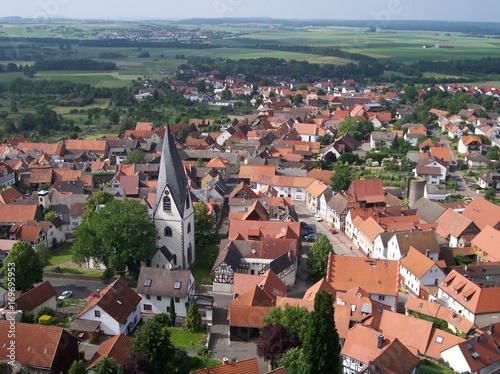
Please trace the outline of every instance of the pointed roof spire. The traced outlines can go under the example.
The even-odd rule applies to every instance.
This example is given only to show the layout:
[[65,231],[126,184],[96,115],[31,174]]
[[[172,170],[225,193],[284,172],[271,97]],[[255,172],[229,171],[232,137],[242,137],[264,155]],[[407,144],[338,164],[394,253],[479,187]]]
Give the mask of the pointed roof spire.
[[157,208],[163,193],[167,185],[170,191],[170,197],[173,199],[181,217],[184,216],[186,197],[188,189],[188,185],[183,165],[168,125],[166,125],[165,135],[163,141],[161,158],[156,197],[155,206]]

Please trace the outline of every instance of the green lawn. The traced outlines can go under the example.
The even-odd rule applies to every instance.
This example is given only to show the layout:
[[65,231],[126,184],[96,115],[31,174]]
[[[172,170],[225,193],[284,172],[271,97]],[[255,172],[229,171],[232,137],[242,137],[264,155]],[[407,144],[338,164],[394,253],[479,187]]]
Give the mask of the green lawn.
[[189,363],[189,367],[191,371],[199,370],[204,368],[208,368],[221,365],[223,363],[219,360],[215,359],[210,359],[205,362],[199,358],[197,357],[190,356],[188,357]]
[[205,342],[201,340],[206,340],[207,336],[207,333],[205,329],[199,332],[195,333],[191,333],[186,331],[182,328],[169,327],[168,329],[171,334],[170,340],[175,346],[187,349],[196,349],[196,350],[205,344]]
[[456,372],[440,363],[435,362],[431,362],[427,360],[421,360],[418,366],[416,373],[419,374],[452,374],[456,373]]
[[70,249],[71,247],[72,246],[68,245],[63,248],[54,252],[50,259],[50,265],[58,265],[71,261],[72,253],[71,255]]
[[80,270],[75,268],[65,267],[59,267],[58,271],[54,270],[57,268],[51,267],[44,269],[48,272],[58,273],[65,274],[82,275],[94,277],[99,278],[97,277],[102,277],[104,272],[103,270],[89,269]]

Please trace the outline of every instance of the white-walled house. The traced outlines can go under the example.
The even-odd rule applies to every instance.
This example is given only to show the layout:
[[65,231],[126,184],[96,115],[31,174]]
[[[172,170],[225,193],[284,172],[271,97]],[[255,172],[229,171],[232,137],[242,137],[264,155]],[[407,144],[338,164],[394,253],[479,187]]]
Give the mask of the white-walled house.
[[401,261],[400,269],[401,281],[405,288],[411,292],[416,297],[422,297],[426,295],[421,291],[422,286],[436,289],[438,285],[445,277],[444,272],[439,268],[435,262],[430,259],[413,247],[411,247],[408,253]]
[[136,293],[121,279],[117,279],[103,290],[96,292],[97,294],[77,316],[75,322],[78,320],[99,321],[99,330],[106,335],[117,335],[121,333],[127,335],[131,333],[139,322],[141,318],[140,313],[140,305],[141,297]]
[[293,201],[306,201],[306,188],[317,179],[304,177],[282,176],[259,174],[250,176],[250,185],[253,190],[257,192],[263,188],[272,187],[277,191],[279,197],[291,197]]
[[477,326],[487,326],[491,323],[496,323],[500,310],[500,299],[498,296],[500,293],[500,287],[481,287],[455,270],[452,270],[439,285],[437,297],[440,304],[454,311],[463,318],[472,322]]
[[138,281],[137,292],[141,298],[141,312],[155,314],[164,313],[170,313],[171,299],[174,298],[174,302],[175,314],[179,317],[186,317],[188,304],[195,291],[195,280],[190,270],[169,270],[160,268],[142,267]]
[[56,305],[56,301],[57,293],[56,291],[49,281],[44,281],[44,282],[31,289],[20,296],[15,300],[16,305],[16,309],[23,312],[23,313],[32,312],[41,307],[47,307],[55,311],[57,306]]
[[438,261],[440,252],[439,245],[436,238],[436,233],[433,231],[413,231],[415,232],[395,233],[393,237],[388,240],[387,249],[387,258],[393,260],[399,260],[409,252],[411,245],[422,253],[424,253],[433,261]]

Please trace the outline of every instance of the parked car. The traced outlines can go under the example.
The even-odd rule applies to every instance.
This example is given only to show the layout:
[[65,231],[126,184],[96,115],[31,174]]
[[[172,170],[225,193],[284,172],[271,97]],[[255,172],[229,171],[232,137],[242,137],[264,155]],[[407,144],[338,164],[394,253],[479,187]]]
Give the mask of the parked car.
[[317,234],[311,234],[307,236],[306,235],[305,240],[308,242],[313,242],[317,240],[318,236]]
[[321,216],[317,214],[315,216],[314,214],[314,219],[319,222],[323,221],[322,220]]
[[329,232],[333,234],[337,234],[337,232],[335,228],[331,228],[330,227]]
[[309,228],[308,224],[304,221],[301,221],[300,223],[300,227],[305,230],[308,230]]
[[312,234],[314,234],[314,229],[312,227],[308,227],[308,230],[303,234],[302,235],[303,239],[304,238]]
[[71,297],[72,295],[72,291],[67,290],[67,291],[62,292],[62,293],[58,298],[59,300],[63,300]]
[[93,300],[97,295],[97,293],[96,292],[92,292],[87,298],[86,300],[89,301]]

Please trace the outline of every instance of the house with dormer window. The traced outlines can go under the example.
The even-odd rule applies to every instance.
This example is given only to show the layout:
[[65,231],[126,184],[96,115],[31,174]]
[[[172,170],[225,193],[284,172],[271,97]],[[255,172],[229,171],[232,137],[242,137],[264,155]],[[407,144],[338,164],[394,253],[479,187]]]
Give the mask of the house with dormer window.
[[120,334],[130,335],[133,331],[141,319],[140,312],[141,312],[140,305],[141,297],[136,293],[121,279],[117,279],[101,291],[96,291],[96,296],[82,309],[69,329],[83,331],[72,327],[77,324],[80,326],[85,324],[94,325],[96,322],[100,332],[105,335],[116,335]]
[[137,292],[141,298],[140,304],[142,312],[148,314],[170,313],[171,299],[174,299],[175,314],[179,317],[186,317],[189,302],[195,291],[195,280],[190,270],[169,270],[160,268],[142,267],[140,273],[137,286]]

